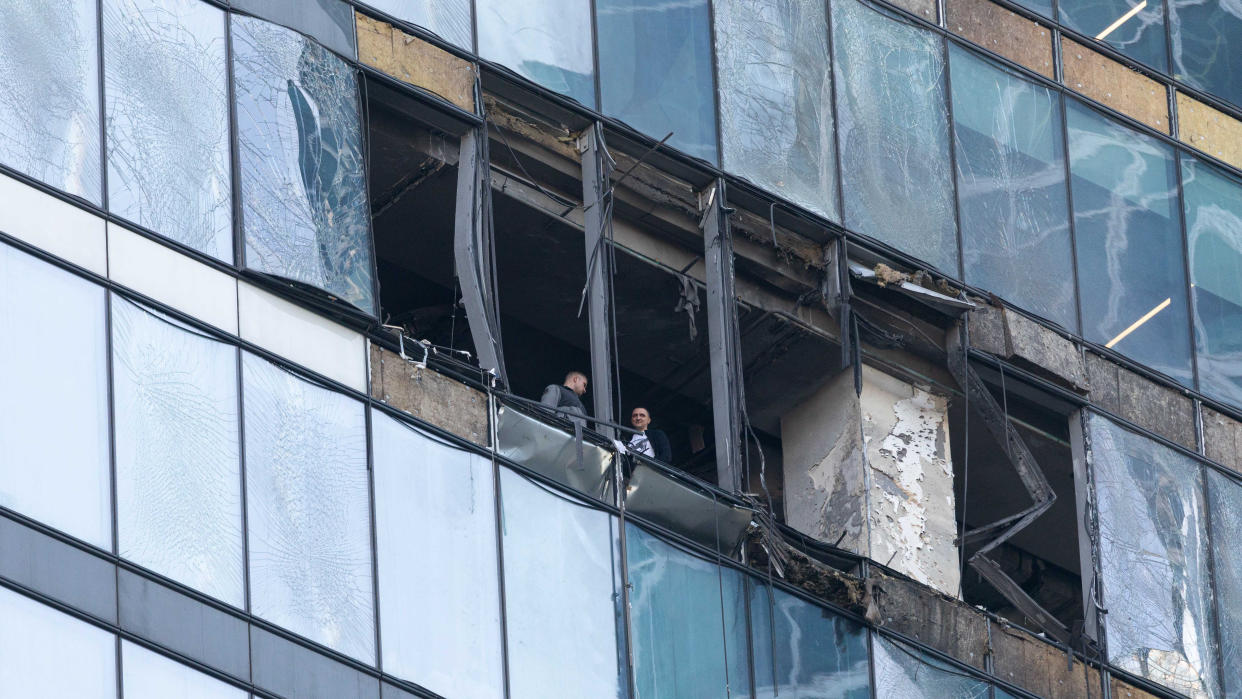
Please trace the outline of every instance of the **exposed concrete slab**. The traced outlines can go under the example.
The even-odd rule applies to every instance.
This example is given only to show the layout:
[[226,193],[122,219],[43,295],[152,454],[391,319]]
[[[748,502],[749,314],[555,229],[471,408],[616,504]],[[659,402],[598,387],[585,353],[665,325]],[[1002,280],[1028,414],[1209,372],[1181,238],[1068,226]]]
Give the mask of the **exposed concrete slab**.
[[1197,448],[1193,401],[1187,396],[1175,390],[1146,378],[1092,352],[1086,352],[1086,364],[1089,378],[1091,402],[1135,424],[1191,449]]
[[983,306],[968,314],[970,340],[971,347],[999,356],[1008,356],[1009,351],[1005,333],[1004,309],[991,306]]
[[1099,671],[1076,660],[1068,663],[1065,652],[1019,629],[993,622],[991,633],[994,675],[1039,696],[1051,699],[1079,699],[1090,696],[1103,696]]
[[1084,390],[1088,387],[1087,370],[1083,358],[1074,342],[1019,313],[999,307],[988,306],[970,313],[969,325],[971,347],[1008,359],[1019,360],[1037,372],[1058,380],[1077,390]]
[[879,614],[878,624],[893,629],[981,670],[985,669],[989,646],[987,618],[968,605],[935,592],[922,585],[874,572],[872,577]]
[[1110,677],[1110,696],[1114,699],[1159,699],[1159,697],[1144,690],[1138,688],[1114,676]]
[[477,390],[429,369],[421,369],[396,354],[372,344],[370,354],[371,395],[394,407],[484,447],[488,446],[489,437],[486,395]]
[[1089,395],[1091,402],[1107,410],[1120,414],[1120,393],[1118,383],[1119,366],[1103,357],[1091,352],[1086,352],[1086,363],[1090,388]]
[[1242,472],[1242,453],[1239,453],[1239,447],[1242,443],[1242,423],[1205,406],[1202,408],[1205,451],[1208,458],[1236,471]]

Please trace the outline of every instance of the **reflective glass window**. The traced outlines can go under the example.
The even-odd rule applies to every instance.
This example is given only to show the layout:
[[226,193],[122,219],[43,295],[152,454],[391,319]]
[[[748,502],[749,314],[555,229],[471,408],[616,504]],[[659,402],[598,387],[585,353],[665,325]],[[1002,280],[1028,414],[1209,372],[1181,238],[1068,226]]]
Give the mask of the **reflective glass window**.
[[1078,271],[1084,337],[1113,349],[1189,385],[1192,381],[1190,338],[1175,156],[1172,148],[1153,138],[1133,131],[1071,99],[1066,104]]
[[232,7],[293,29],[310,36],[331,50],[352,58],[356,57],[355,34],[355,20],[353,7],[342,0],[231,0]]
[[55,0],[31,0],[5,4],[4,21],[0,23],[0,162],[55,187],[98,204],[102,202],[102,182],[98,72],[97,6],[94,2]]
[[1118,667],[1185,694],[1215,696],[1217,648],[1214,641],[1211,580],[1205,536],[1206,516],[1200,465],[1191,458],[1124,429],[1093,413],[1087,417],[1098,512],[1099,550],[1104,604],[1108,609],[1106,632],[1109,661]]
[[696,157],[712,162],[717,160],[711,32],[708,0],[596,0],[602,110],[655,139],[662,139],[671,131],[670,145]]
[[835,697],[850,699],[866,699],[871,696],[866,632],[862,626],[783,591],[752,580],[750,599],[751,627],[756,694],[758,698],[785,697],[796,699]]
[[372,424],[382,661],[385,671],[450,697],[492,697],[502,695],[501,640],[494,483],[490,460],[441,443],[378,411],[372,411]]
[[471,0],[362,0],[367,4],[397,19],[406,21],[424,28],[438,35],[445,40],[469,51],[473,48],[471,10]]
[[248,352],[243,357],[244,429],[251,610],[256,615],[359,660],[373,664],[375,656],[370,524],[365,415],[360,402],[307,382]]
[[239,420],[236,348],[210,338],[115,295],[112,300],[113,402],[115,429],[118,554],[126,558],[235,606],[244,607]]
[[108,202],[110,211],[202,252],[230,263],[233,259],[229,113],[226,68],[225,13],[199,0],[104,0],[103,5],[104,58],[107,111]]
[[1067,27],[1105,43],[1129,57],[1161,71],[1168,69],[1163,0],[1066,0],[1058,4],[1059,20]]
[[965,280],[1069,329],[1077,328],[1074,292],[1072,250],[1068,212],[1060,94],[1020,78],[952,43],[950,47],[956,158]]
[[1206,469],[1211,527],[1210,539],[1214,568],[1214,581],[1217,599],[1218,627],[1220,631],[1220,661],[1224,671],[1224,696],[1242,696],[1242,549],[1237,545],[1242,539],[1242,484],[1213,469]]
[[116,679],[115,638],[112,634],[3,587],[0,587],[0,675],[0,694],[6,697],[72,697],[76,699],[111,699],[116,696]]
[[0,416],[0,504],[97,546],[111,550],[111,524],[105,294],[102,288],[6,245],[0,247]]
[[833,220],[838,220],[831,71],[827,42],[826,4],[820,0],[718,0],[713,6],[716,35],[717,68],[720,80],[721,135],[724,167]]
[[247,692],[124,639],[122,645],[122,699],[162,699],[176,697],[187,699],[247,699]]
[[1172,53],[1172,70],[1175,77],[1193,86],[1238,105],[1242,105],[1242,80],[1237,79],[1242,73],[1242,51],[1237,50],[1242,41],[1242,8],[1235,3],[1224,0],[1170,0],[1169,17]]
[[986,681],[941,661],[912,647],[876,634],[873,645],[876,697],[900,697],[904,699],[987,699],[990,695],[990,686]]
[[520,699],[540,699],[551,696],[580,697],[623,697],[626,685],[620,583],[617,518],[593,507],[554,492],[508,469],[501,470],[502,518],[506,611],[511,696]]
[[233,49],[246,267],[317,287],[367,312],[374,312],[372,246],[363,157],[356,72],[346,63],[315,42],[291,30],[250,17],[232,15]]
[[947,274],[956,275],[958,270],[956,229],[950,156],[948,107],[945,94],[942,38],[858,0],[831,0],[833,43],[845,223],[852,229],[885,242],[924,261]]
[[1242,267],[1242,183],[1212,167],[1187,156],[1182,156],[1185,219],[1190,259],[1191,282],[1200,389],[1205,393],[1242,406],[1242,274],[1238,274]]
[[595,99],[591,13],[590,0],[477,0],[476,7],[478,27],[479,54],[484,58],[498,62],[520,74],[552,90],[573,98],[585,105],[594,107]]

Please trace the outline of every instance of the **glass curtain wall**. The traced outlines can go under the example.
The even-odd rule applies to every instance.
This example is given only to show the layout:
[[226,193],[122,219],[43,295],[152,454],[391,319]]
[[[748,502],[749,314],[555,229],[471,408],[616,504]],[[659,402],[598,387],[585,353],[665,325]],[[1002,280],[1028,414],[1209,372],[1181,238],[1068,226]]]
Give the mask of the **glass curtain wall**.
[[363,0],[369,5],[395,18],[418,25],[438,35],[447,41],[463,49],[472,50],[474,46],[472,24],[472,0]]
[[1242,82],[1237,78],[1242,72],[1242,51],[1237,50],[1242,41],[1242,8],[1227,0],[1170,0],[1169,9],[1170,42],[1172,49],[1172,76],[1190,85],[1217,96],[1242,107]]
[[0,692],[13,697],[73,697],[77,699],[110,699],[117,696],[115,635],[10,590],[0,587],[0,646]]
[[866,630],[860,624],[836,615],[777,588],[772,588],[751,577],[749,581],[750,592],[751,644],[753,649],[754,677],[757,699],[780,697],[804,698],[829,697],[844,699],[866,699],[871,696],[869,658]]
[[1162,72],[1169,72],[1166,46],[1166,30],[1163,0],[1143,0],[1139,2],[1128,0],[1064,0],[1058,4],[1059,21],[1067,27],[1103,42],[1124,54]]
[[479,56],[506,65],[521,75],[551,90],[570,97],[589,107],[595,108],[594,52],[592,38],[591,0],[476,0],[478,31]]

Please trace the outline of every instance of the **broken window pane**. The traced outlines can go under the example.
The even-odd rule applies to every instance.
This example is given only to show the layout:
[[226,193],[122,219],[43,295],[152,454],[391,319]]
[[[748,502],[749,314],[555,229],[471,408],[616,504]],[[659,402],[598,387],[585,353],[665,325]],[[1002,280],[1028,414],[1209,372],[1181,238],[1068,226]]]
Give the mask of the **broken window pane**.
[[783,591],[751,580],[751,630],[755,669],[756,696],[760,699],[772,697],[791,697],[795,698],[832,697],[851,699],[865,699],[871,696],[869,684],[869,667],[866,632],[862,626]]
[[555,492],[510,470],[501,469],[503,547],[510,692],[518,699],[552,697],[622,697],[625,693],[624,631],[622,621],[617,518]]
[[1224,694],[1231,697],[1242,695],[1242,551],[1237,544],[1242,538],[1242,484],[1214,469],[1207,469],[1208,500],[1211,517],[1211,541],[1217,597],[1218,626],[1220,630],[1220,661],[1224,671]]
[[996,294],[1021,307],[1074,330],[1077,326],[1059,93],[1020,78],[952,43],[950,53],[964,272],[966,281]]
[[116,664],[114,635],[4,587],[0,586],[0,647],[0,691],[6,697],[72,697],[76,699],[110,699],[116,696]]
[[0,461],[0,504],[108,551],[112,549],[105,297],[102,288],[7,245],[0,244],[0,359]]
[[602,110],[655,139],[661,139],[672,131],[668,144],[691,155],[714,163],[717,159],[710,25],[708,0],[596,0]]
[[1221,0],[1171,0],[1169,6],[1169,22],[1171,37],[1173,76],[1188,84],[1238,105],[1242,105],[1242,82],[1237,77],[1242,71],[1242,52],[1236,48],[1242,43],[1242,10],[1235,4]]
[[990,685],[983,680],[902,643],[877,634],[874,638],[874,668],[877,697],[900,697],[904,699],[987,699],[990,695]]
[[721,133],[724,167],[833,220],[838,220],[831,71],[828,53],[825,5],[821,0],[724,0],[714,3],[717,61],[720,83]]
[[30,0],[19,3],[6,3],[0,29],[0,162],[57,188],[99,204],[102,198],[96,2],[53,0]]
[[1191,357],[1184,262],[1174,152],[1170,146],[1125,127],[1072,99],[1066,105],[1083,336],[1105,345],[1191,386]]
[[587,106],[595,106],[595,95],[590,0],[477,0],[479,54],[484,58],[501,63],[519,74],[552,90],[568,96]]
[[336,52],[354,59],[357,54],[355,46],[355,20],[353,8],[342,0],[231,0],[232,7],[293,29],[309,36]]
[[114,295],[112,302],[113,398],[115,429],[118,555],[238,607],[244,607],[241,489],[236,348],[208,338]]
[[385,671],[449,697],[490,697],[503,695],[500,615],[493,475],[490,460],[440,443],[383,413],[372,410],[372,422],[382,659]]
[[1110,662],[1123,669],[1190,696],[1215,696],[1217,647],[1213,639],[1212,594],[1204,531],[1206,523],[1200,466],[1193,459],[1118,426],[1098,415],[1090,414],[1087,419],[1098,511],[1099,549],[1104,605],[1108,608],[1106,635]]
[[362,405],[350,398],[309,383],[255,355],[243,354],[245,454],[251,607],[254,614],[364,662],[374,663],[375,655],[369,503],[365,417]]
[[745,696],[749,694],[749,671],[745,657],[746,638],[743,578],[738,571],[701,559],[659,539],[630,523],[626,529],[631,612],[631,637],[637,698]]
[[1058,10],[1061,22],[1071,29],[1099,40],[1130,57],[1163,72],[1167,72],[1167,59],[1163,0],[1076,0],[1059,3]]
[[1183,154],[1182,163],[1185,220],[1190,260],[1192,299],[1198,360],[1199,386],[1204,392],[1242,406],[1242,276],[1237,273],[1242,267],[1242,183],[1208,165]]
[[404,20],[424,28],[438,35],[447,41],[467,50],[473,50],[471,11],[471,0],[362,0],[367,4],[397,19]]
[[104,0],[103,7],[105,86],[107,105],[108,205],[112,212],[202,252],[230,263],[233,259],[230,141],[224,12],[198,0]]
[[122,696],[126,699],[161,699],[175,697],[198,699],[245,699],[249,695],[242,690],[129,641],[122,640],[122,673],[123,681]]
[[318,287],[369,313],[374,313],[372,247],[363,158],[356,74],[350,66],[318,44],[290,30],[249,17],[233,15],[233,47],[246,267]]
[[873,237],[925,261],[946,274],[957,276],[958,266],[950,154],[948,112],[945,94],[942,38],[857,0],[835,0],[831,3],[839,134],[845,223],[854,230]]

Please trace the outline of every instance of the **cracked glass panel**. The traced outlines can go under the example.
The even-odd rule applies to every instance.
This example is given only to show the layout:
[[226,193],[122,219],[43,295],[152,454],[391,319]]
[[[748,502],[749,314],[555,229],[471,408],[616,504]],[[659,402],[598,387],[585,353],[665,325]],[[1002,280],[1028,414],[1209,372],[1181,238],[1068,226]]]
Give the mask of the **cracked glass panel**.
[[1085,338],[1110,347],[1189,386],[1193,384],[1185,271],[1177,185],[1177,167],[1173,149],[1158,140],[1129,129],[1072,99],[1066,103],[1072,190],[1083,330]]
[[1069,225],[1060,94],[1020,78],[952,43],[950,49],[957,174],[965,280],[1021,307],[1071,329],[1077,328],[1073,278],[1073,254]]
[[355,70],[323,47],[293,31],[249,17],[234,15],[232,21],[243,222],[246,267],[317,287],[369,313],[374,313],[372,247]]
[[256,356],[243,354],[243,379],[247,515],[252,613],[340,652],[372,665],[375,660],[370,524],[365,415],[361,404],[347,396],[313,385]]
[[1242,73],[1242,52],[1238,48],[1242,43],[1242,5],[1228,0],[1171,0],[1169,6],[1169,19],[1172,53],[1172,70],[1174,77],[1190,85],[1242,107],[1242,80],[1237,79]]
[[479,54],[484,58],[501,63],[521,75],[554,91],[570,97],[587,106],[595,107],[595,100],[591,12],[590,0],[477,0],[476,7],[478,27]]
[[0,674],[0,692],[6,697],[72,697],[76,699],[111,699],[116,697],[115,635],[4,587],[0,588]]
[[1163,2],[1159,0],[1076,0],[1072,2],[1068,1],[1059,3],[1058,10],[1061,22],[1066,26],[1087,36],[1093,37],[1132,58],[1163,72],[1168,70]]
[[229,115],[226,61],[225,13],[199,0],[104,0],[103,5],[105,88],[107,111],[108,204],[111,212],[225,262],[233,261]]
[[853,229],[921,259],[948,275],[958,276],[957,245],[950,157],[948,105],[945,98],[942,38],[857,0],[833,0],[831,4],[841,165],[845,223]]
[[112,549],[105,294],[102,288],[7,245],[0,246],[0,416],[0,504],[106,550]]
[[602,111],[657,140],[672,132],[668,144],[688,154],[713,163],[717,161],[714,90],[711,48],[712,40],[708,0],[596,0]]
[[830,219],[838,221],[831,69],[828,53],[825,5],[821,0],[718,0],[713,6],[716,29],[717,68],[720,80],[721,135],[725,168]]
[[874,638],[874,668],[877,697],[899,697],[903,699],[989,699],[991,686],[986,681],[904,644],[876,634]]
[[115,429],[118,553],[123,557],[237,607],[244,607],[238,398],[236,349],[114,295],[112,301],[113,398]]
[[1220,631],[1220,661],[1224,671],[1224,695],[1231,697],[1242,696],[1242,551],[1237,544],[1242,538],[1242,484],[1210,467],[1207,471],[1208,498],[1211,522],[1211,542],[1217,599],[1218,627]]
[[746,652],[747,648],[744,579],[737,570],[720,566],[686,552],[629,523],[626,530],[631,612],[631,636],[637,699],[667,697],[695,697],[748,696],[750,679]]
[[619,552],[619,526],[616,518],[594,507],[555,492],[508,469],[501,469],[503,551],[510,690],[514,699],[541,699],[552,696],[579,697],[625,697],[627,688]]
[[382,664],[386,672],[417,683],[447,697],[491,697],[503,695],[500,613],[493,473],[490,460],[444,444],[379,411],[372,410],[372,424]]
[[1098,415],[1090,414],[1087,420],[1098,512],[1099,546],[1104,605],[1108,608],[1106,636],[1110,662],[1122,669],[1192,697],[1216,696],[1217,647],[1214,638],[1212,611],[1213,602],[1205,532],[1206,518],[1200,465],[1191,458],[1127,430]]
[[774,698],[813,699],[824,697],[851,699],[866,699],[871,696],[866,632],[862,626],[783,591],[751,580],[751,630],[755,669],[755,685],[758,699]]
[[406,21],[424,28],[436,34],[449,42],[467,50],[473,50],[471,10],[471,0],[362,0],[367,4],[397,19]]
[[126,699],[162,699],[176,697],[199,699],[247,699],[247,692],[124,639],[122,645],[122,696]]
[[1214,168],[1191,157],[1182,155],[1183,193],[1191,275],[1192,301],[1198,359],[1199,387],[1206,393],[1242,407],[1242,276],[1237,271],[1242,268],[1242,183]]
[[27,0],[6,3],[0,29],[0,163],[96,204],[102,203],[102,184],[96,7],[94,2],[54,0]]
[[231,0],[231,7],[293,29],[309,36],[336,52],[351,58],[356,58],[355,35],[355,20],[353,7],[342,0]]

